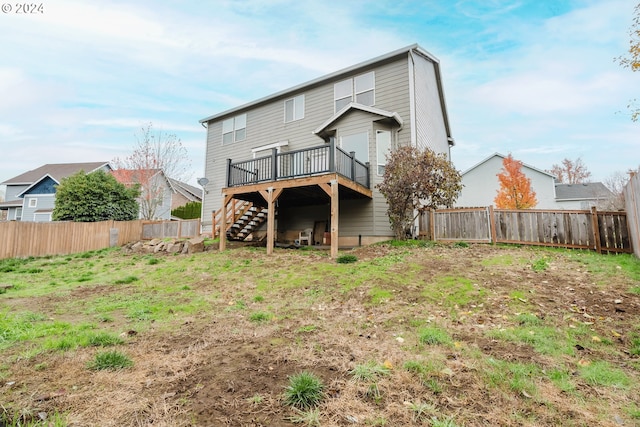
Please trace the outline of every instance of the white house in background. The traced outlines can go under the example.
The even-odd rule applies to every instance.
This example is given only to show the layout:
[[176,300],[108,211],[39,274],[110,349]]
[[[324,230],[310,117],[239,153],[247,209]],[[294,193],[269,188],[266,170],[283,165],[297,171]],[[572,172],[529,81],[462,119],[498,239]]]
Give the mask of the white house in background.
[[[503,161],[507,156],[495,153],[463,172],[462,179],[463,188],[460,195],[455,204],[456,207],[477,207],[495,205],[494,200],[500,187],[497,175],[503,171]],[[521,170],[531,181],[532,190],[536,192],[536,198],[538,202],[535,209],[558,209],[555,190],[555,175],[523,163]]]
[[[534,209],[575,210],[582,210],[589,209],[594,206],[601,206],[613,195],[602,183],[598,182],[579,184],[565,184],[557,183],[554,175],[545,171],[523,163],[521,170],[531,181],[531,189],[535,191],[538,202]],[[478,207],[494,205],[494,200],[500,187],[497,175],[503,171],[503,161],[507,156],[495,153],[463,172],[462,179],[463,189],[454,207]]]
[[56,185],[60,184],[61,180],[80,171],[89,173],[101,170],[108,172],[112,170],[109,162],[89,162],[81,163],[47,164],[4,181],[0,185],[6,185],[5,202],[0,203],[0,210],[6,211],[6,219],[18,221],[48,222],[52,220],[52,213],[55,203]]
[[593,207],[601,208],[606,206],[608,201],[612,199],[614,195],[605,185],[600,182],[590,182],[592,183],[568,184],[556,184],[556,202],[559,209],[565,209],[584,210]]

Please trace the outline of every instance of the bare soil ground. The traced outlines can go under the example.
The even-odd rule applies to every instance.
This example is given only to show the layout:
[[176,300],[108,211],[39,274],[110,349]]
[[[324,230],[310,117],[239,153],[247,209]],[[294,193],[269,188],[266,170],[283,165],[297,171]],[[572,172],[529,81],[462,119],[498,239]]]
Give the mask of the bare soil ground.
[[[377,245],[352,250],[357,259],[353,281],[331,272],[335,262],[322,253],[279,250],[271,257],[256,249],[235,248],[222,255],[212,251],[195,256],[194,265],[205,266],[216,257],[227,257],[231,266],[250,264],[251,268],[223,274],[218,267],[205,268],[184,284],[209,301],[208,309],[182,315],[138,331],[124,315],[101,327],[127,337],[120,349],[134,360],[133,368],[117,371],[90,371],[85,365],[99,349],[83,348],[66,352],[44,352],[28,358],[29,342],[17,344],[1,352],[3,366],[0,402],[9,414],[62,413],[70,426],[294,426],[303,414],[284,404],[283,395],[289,376],[304,371],[313,372],[324,381],[326,396],[318,408],[318,422],[307,420],[306,425],[339,426],[402,426],[425,425],[448,418],[460,426],[553,426],[557,425],[598,426],[635,425],[638,421],[630,411],[637,405],[638,356],[630,353],[631,341],[640,326],[640,296],[629,291],[640,284],[615,270],[599,271],[580,262],[580,252],[549,251],[527,248],[474,245],[468,248],[441,246],[408,249]],[[10,291],[0,296],[4,310],[11,312],[28,309],[65,321],[83,321],[83,313],[66,311],[68,301],[83,302],[110,295],[111,284],[78,286],[67,295],[51,294],[26,298],[13,297]],[[571,351],[558,354],[541,351],[532,343],[497,338],[492,332],[518,327],[518,314],[531,313],[562,336],[576,340]],[[580,375],[580,368],[596,361],[606,362],[632,380],[625,388],[597,384]],[[351,370],[368,362],[387,365],[391,371],[372,382],[355,382]],[[451,343],[431,346],[420,343],[418,328],[435,324],[449,331]],[[439,300],[424,290],[443,278],[472,284],[457,297],[443,290]],[[535,366],[535,372],[526,378],[533,386],[523,388],[513,384],[517,377],[506,366]],[[381,275],[358,283],[357,265],[378,266],[377,259],[386,260]],[[569,387],[562,387],[548,378],[553,370],[567,370]],[[431,367],[423,376],[404,368],[409,360]],[[263,322],[252,321],[251,313],[266,312],[274,316]],[[547,268],[534,272],[532,264],[544,257]],[[293,279],[306,272],[310,278],[301,284]],[[588,331],[575,337],[567,333],[579,329]],[[272,280],[273,287],[264,287],[265,280]],[[496,377],[504,369],[504,382]],[[166,264],[180,257],[166,257]],[[133,258],[120,253],[117,258]]]

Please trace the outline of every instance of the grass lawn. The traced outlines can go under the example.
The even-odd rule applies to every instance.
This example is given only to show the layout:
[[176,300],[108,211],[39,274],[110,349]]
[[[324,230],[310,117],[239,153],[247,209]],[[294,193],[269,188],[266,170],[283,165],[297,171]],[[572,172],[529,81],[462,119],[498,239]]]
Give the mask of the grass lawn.
[[605,426],[640,425],[640,261],[628,255],[600,255],[590,252],[509,246],[469,245],[438,245],[427,242],[389,242],[342,252],[344,263],[329,258],[327,251],[278,249],[269,257],[264,248],[248,247],[189,255],[140,255],[112,249],[67,256],[0,260],[0,425],[16,426],[436,426]]

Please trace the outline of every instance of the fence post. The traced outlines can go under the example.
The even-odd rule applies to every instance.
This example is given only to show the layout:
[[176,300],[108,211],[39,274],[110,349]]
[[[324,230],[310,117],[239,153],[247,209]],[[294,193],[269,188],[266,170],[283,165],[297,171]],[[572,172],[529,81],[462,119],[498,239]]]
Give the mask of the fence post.
[[597,209],[594,205],[591,209],[591,213],[592,219],[591,217],[593,231],[594,235],[595,249],[597,253],[602,253],[600,238],[599,227],[599,221],[597,213]]
[[435,227],[435,212],[434,208],[429,210],[430,219],[429,230],[430,236],[429,240],[436,242]]
[[489,218],[490,236],[491,244],[495,245],[497,242],[497,234],[495,220],[495,215],[493,205],[488,206]]
[[212,239],[215,239],[216,235],[216,212],[214,211],[212,211]]

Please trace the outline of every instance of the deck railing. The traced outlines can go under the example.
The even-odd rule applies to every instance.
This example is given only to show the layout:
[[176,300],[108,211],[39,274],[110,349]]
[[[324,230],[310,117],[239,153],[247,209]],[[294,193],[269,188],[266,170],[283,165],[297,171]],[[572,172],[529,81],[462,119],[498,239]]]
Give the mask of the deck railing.
[[253,184],[264,182],[295,178],[333,172],[337,173],[370,189],[369,174],[370,167],[368,163],[364,163],[356,159],[354,152],[348,153],[337,147],[332,143],[309,148],[279,153],[275,147],[270,155],[244,161],[234,162],[230,159],[227,160],[227,186],[229,187]]

